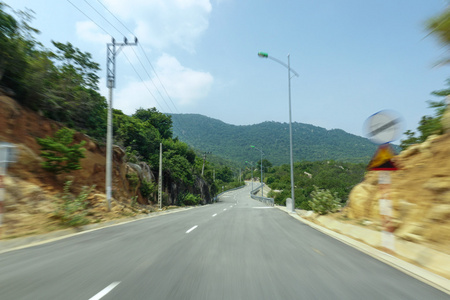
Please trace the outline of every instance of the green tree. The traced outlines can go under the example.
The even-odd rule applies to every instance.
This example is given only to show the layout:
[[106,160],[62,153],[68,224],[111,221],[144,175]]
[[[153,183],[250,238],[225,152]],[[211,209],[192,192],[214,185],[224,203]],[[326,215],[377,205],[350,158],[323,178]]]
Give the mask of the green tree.
[[11,11],[20,18],[17,19],[5,10],[11,10],[11,8],[3,2],[0,2],[0,85],[13,90],[19,99],[23,97],[26,91],[24,78],[28,67],[27,57],[39,43],[37,43],[32,36],[32,35],[40,32],[28,25],[32,19],[32,15],[27,11]]
[[68,173],[72,170],[82,169],[79,160],[85,157],[84,153],[85,149],[83,148],[85,140],[78,144],[73,144],[73,138],[75,131],[64,127],[55,133],[54,137],[37,138],[37,142],[41,147],[41,155],[45,160],[42,164],[43,168],[57,174],[64,172]]
[[92,55],[87,52],[82,52],[79,48],[75,47],[69,42],[65,44],[63,43],[52,41],[52,43],[56,48],[56,52],[51,55],[62,64],[57,67],[63,76],[64,84],[69,87],[74,86],[81,86],[95,90],[98,90],[98,82],[99,78],[95,73],[100,70],[99,64],[92,61]]
[[[450,9],[447,5],[447,8],[443,12],[436,16],[429,19],[426,23],[426,27],[429,32],[438,38],[441,43],[449,49],[450,43]],[[450,63],[450,58],[447,58],[440,62],[446,64]]]
[[226,166],[222,166],[221,168],[217,170],[216,175],[216,179],[220,180],[224,182],[232,182],[233,180],[233,172],[230,167]]
[[[439,101],[428,101],[429,107],[435,109],[435,112],[433,116],[423,116],[419,123],[419,125],[417,128],[418,134],[416,137],[416,133],[410,130],[408,130],[404,133],[407,137],[401,141],[400,148],[404,150],[413,144],[420,143],[424,142],[430,135],[443,133],[443,128],[441,123],[442,117],[445,111],[447,105],[445,98]],[[432,92],[432,95],[439,97],[445,97],[450,94],[450,89],[441,90]],[[447,84],[450,85],[450,80],[447,80]]]
[[161,140],[160,134],[156,128],[146,121],[145,122],[139,119],[125,115],[121,110],[113,110],[113,130],[115,133],[115,138],[117,142],[126,148],[130,147],[129,152],[136,151],[146,160],[150,160],[153,165],[157,164],[158,160],[154,155],[158,153],[159,149],[159,144]]
[[153,126],[159,130],[162,139],[167,139],[172,138],[172,121],[171,117],[162,113],[157,111],[156,108],[147,109],[139,108],[132,116],[139,119],[144,122],[149,122]]

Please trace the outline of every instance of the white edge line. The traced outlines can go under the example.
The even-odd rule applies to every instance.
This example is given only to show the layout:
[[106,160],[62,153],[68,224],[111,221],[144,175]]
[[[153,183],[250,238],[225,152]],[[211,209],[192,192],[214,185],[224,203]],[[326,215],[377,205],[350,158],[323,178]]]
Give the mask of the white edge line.
[[[189,207],[182,210],[166,211],[160,214],[156,214],[152,215],[152,213],[146,215],[142,214],[141,217],[134,219],[127,218],[112,220],[108,222],[112,222],[117,221],[117,223],[110,224],[98,223],[99,227],[84,230],[81,228],[82,231],[77,232],[73,232],[66,234],[63,233],[61,236],[57,236],[53,238],[39,240],[37,241],[33,241],[29,243],[14,247],[8,248],[5,245],[5,249],[0,249],[0,254],[6,253],[14,251],[28,248],[49,243],[54,242],[75,236],[84,234],[103,229],[122,225],[133,222],[140,221],[161,216],[193,209],[198,207]],[[50,234],[54,233],[58,235],[58,231],[53,231],[48,233]],[[35,237],[35,236],[30,236],[30,238]],[[89,225],[95,225],[94,223]],[[38,238],[40,236],[36,236]],[[1,242],[0,247],[1,248]]]
[[198,227],[198,225],[196,225],[194,226],[185,232],[188,233],[189,233]]
[[107,294],[119,284],[121,283],[119,282],[113,282],[108,286],[92,297],[88,300],[98,300],[105,296]]
[[212,215],[212,217],[213,217],[217,216],[217,212],[216,214]]

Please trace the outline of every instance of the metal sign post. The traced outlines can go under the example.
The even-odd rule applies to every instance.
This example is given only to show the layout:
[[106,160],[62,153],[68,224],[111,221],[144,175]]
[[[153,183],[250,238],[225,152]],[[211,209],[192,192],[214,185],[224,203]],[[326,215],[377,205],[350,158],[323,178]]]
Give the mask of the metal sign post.
[[13,144],[7,143],[0,143],[0,238],[2,234],[3,219],[4,211],[4,202],[5,194],[4,177],[5,177],[8,163],[15,162],[16,160],[17,153]]
[[393,227],[391,223],[393,215],[392,202],[390,199],[390,191],[391,177],[389,171],[379,171],[378,176],[379,181],[378,182],[381,196],[379,200],[379,211],[382,221],[382,228],[383,228],[381,237],[382,241],[381,244],[383,248],[389,252],[395,252],[395,238],[393,232]]
[[380,193],[379,208],[382,224],[381,246],[388,252],[395,253],[395,237],[393,233],[394,229],[392,222],[393,213],[392,202],[390,198],[391,182],[391,177],[390,172],[398,169],[392,158],[396,155],[390,143],[401,136],[403,120],[398,113],[388,110],[384,110],[374,114],[367,119],[364,126],[366,136],[374,143],[379,145],[379,147],[374,155],[367,168],[370,171],[378,171],[378,184]]

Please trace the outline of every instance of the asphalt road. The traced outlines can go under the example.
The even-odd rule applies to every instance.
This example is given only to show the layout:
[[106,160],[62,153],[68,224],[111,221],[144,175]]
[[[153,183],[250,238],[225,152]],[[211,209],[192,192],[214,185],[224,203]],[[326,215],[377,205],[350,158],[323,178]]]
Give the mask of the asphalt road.
[[450,299],[448,295],[313,229],[296,220],[280,210],[268,207],[249,197],[250,187],[227,193],[215,204],[93,231],[49,243],[0,254],[0,300],[34,299],[153,299],[347,299]]

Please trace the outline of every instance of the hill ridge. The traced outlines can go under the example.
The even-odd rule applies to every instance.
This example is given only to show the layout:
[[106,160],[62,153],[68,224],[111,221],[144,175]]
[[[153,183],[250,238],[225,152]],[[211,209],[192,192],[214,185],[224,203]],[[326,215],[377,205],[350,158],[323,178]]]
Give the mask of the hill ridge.
[[[265,121],[261,123],[250,125],[237,125],[229,124],[217,119],[198,114],[171,114],[174,126],[174,135],[197,150],[212,152],[216,155],[242,164],[246,161],[258,161],[260,156],[250,145],[254,145],[263,151],[266,158],[275,165],[289,164],[289,124],[273,121]],[[315,125],[293,122],[292,126],[293,132],[293,145],[294,161],[338,160],[338,161],[367,163],[375,152],[376,146],[367,139],[344,131],[337,128],[329,130]]]

